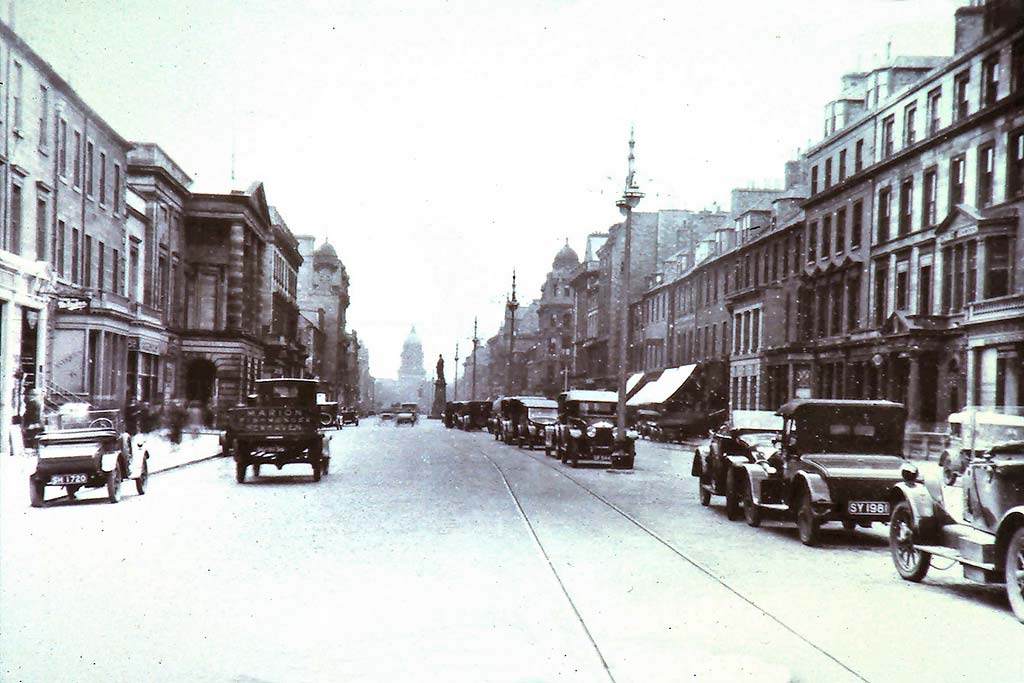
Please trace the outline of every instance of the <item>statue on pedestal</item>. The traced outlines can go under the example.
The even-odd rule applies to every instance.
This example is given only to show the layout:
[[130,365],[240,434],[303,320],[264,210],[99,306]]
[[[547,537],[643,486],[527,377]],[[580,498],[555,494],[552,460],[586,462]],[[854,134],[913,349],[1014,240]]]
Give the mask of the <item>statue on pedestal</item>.
[[442,382],[445,382],[444,371],[444,362],[443,357],[440,353],[438,359],[436,366],[436,379]]

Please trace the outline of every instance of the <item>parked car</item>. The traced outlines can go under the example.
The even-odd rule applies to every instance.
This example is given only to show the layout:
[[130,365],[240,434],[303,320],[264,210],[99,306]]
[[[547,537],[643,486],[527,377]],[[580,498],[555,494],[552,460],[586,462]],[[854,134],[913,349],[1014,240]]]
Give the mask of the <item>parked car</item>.
[[657,422],[660,417],[660,413],[655,410],[644,408],[636,411],[634,422],[634,428],[640,437],[653,440],[657,440],[659,435]]
[[499,438],[501,415],[501,404],[505,397],[501,397],[492,401],[490,415],[488,422],[487,431],[493,435],[494,435],[496,440]]
[[965,578],[982,583],[1004,583],[1011,607],[1017,619],[1024,624],[1024,440],[994,446],[974,456],[968,463],[962,476],[964,496],[962,519],[958,520],[947,508],[942,487],[939,481],[923,481],[916,467],[908,463],[903,472],[904,480],[892,489],[890,501],[893,505],[890,526],[890,551],[897,573],[906,581],[921,582],[927,574],[934,556],[960,563]]
[[849,530],[876,522],[888,522],[890,514],[890,490],[901,478],[904,432],[906,412],[902,404],[887,401],[796,399],[782,406],[778,412],[783,417],[783,431],[778,450],[765,459],[742,465],[743,481],[735,482],[743,493],[743,509],[748,525],[758,526],[764,513],[780,513],[796,519],[801,541],[808,546],[817,544],[821,524],[836,520]]
[[467,431],[486,428],[490,419],[491,403],[488,401],[466,401],[461,403],[458,416],[458,425],[462,430]]
[[121,416],[118,410],[96,410],[87,404],[67,404],[57,413],[49,417],[43,430],[37,437],[36,469],[29,477],[31,507],[42,507],[45,503],[45,488],[50,487],[64,487],[68,496],[73,497],[80,488],[105,488],[110,503],[118,503],[121,498],[121,484],[124,479],[134,479],[138,494],[146,494],[148,483],[148,458],[143,435],[130,435],[124,430]]
[[558,414],[558,402],[549,399],[533,397],[520,397],[511,401],[512,429],[512,440],[520,447],[526,447],[532,450],[536,446],[544,447],[545,442],[545,431],[556,423]]
[[768,460],[779,447],[783,426],[782,416],[769,411],[737,410],[732,412],[729,421],[712,432],[709,446],[702,453],[699,448],[695,450],[692,472],[693,476],[698,477],[701,505],[709,506],[713,495],[726,496],[726,513],[730,520],[739,519],[742,494],[739,484],[745,480],[744,466]]
[[358,413],[355,409],[345,408],[340,412],[340,425],[348,425],[359,426],[359,417]]
[[616,444],[616,429],[615,424],[618,393],[610,391],[582,390],[571,390],[560,395],[558,401],[558,416],[554,426],[545,430],[545,454],[550,455],[555,452],[563,464],[568,463],[576,467],[580,461],[595,461],[608,462],[615,468],[633,469],[635,459],[635,442],[638,435],[635,430],[627,430],[621,445]]
[[337,402],[318,401],[317,405],[320,411],[320,426],[323,428],[334,428],[340,426],[338,406]]
[[968,409],[948,416],[948,442],[938,462],[942,468],[944,480],[947,485],[953,485],[966,468],[973,456],[1001,443],[1019,441],[1024,441],[1024,416],[976,409]]
[[442,417],[443,423],[446,428],[454,428],[458,426],[457,421],[461,402],[449,401],[451,402],[446,402]]
[[228,410],[228,425],[223,438],[226,452],[232,453],[236,464],[236,479],[240,484],[245,482],[247,468],[252,465],[254,476],[259,476],[261,464],[275,465],[279,470],[287,463],[307,463],[313,468],[313,481],[318,481],[329,471],[329,435],[320,430],[321,410],[316,401],[317,380],[294,378],[256,379],[255,391],[248,405]]

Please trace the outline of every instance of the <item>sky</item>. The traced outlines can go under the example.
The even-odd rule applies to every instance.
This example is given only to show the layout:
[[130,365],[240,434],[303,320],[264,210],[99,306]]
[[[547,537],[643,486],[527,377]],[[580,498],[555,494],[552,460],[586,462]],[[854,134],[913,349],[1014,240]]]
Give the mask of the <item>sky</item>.
[[[498,330],[515,268],[520,301],[535,299],[557,251],[567,241],[582,255],[586,234],[606,229],[620,219],[615,203],[623,188],[630,126],[635,127],[637,176],[645,197],[638,210],[727,208],[732,187],[781,186],[784,162],[821,138],[823,105],[838,96],[842,73],[873,68],[892,55],[950,55],[954,12],[965,0],[647,0],[613,1],[536,0],[13,0],[15,29],[126,139],[159,143],[193,178],[195,191],[228,192],[259,180],[293,232],[331,240],[351,279],[349,322],[368,349],[372,375],[394,378],[404,338],[414,324],[423,342],[428,374],[440,352],[451,369],[456,341],[464,358],[477,316],[482,340]],[[1,0],[0,15],[10,24],[10,0]]]

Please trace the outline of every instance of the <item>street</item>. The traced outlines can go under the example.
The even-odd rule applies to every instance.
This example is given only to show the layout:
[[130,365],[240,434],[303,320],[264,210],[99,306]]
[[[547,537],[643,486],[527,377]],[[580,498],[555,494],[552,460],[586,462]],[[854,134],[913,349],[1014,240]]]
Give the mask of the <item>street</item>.
[[24,481],[3,480],[0,516],[0,678],[5,681],[227,681],[262,683],[333,681],[757,681],[1024,680],[1021,627],[1010,612],[1003,589],[967,583],[957,568],[932,572],[920,586],[899,580],[889,558],[885,526],[847,533],[837,524],[825,526],[822,548],[803,547],[791,522],[767,521],[759,530],[726,519],[720,498],[704,509],[690,471],[693,448],[640,442],[634,471],[566,467],[543,454],[496,443],[488,433],[447,430],[436,420],[401,428],[368,419],[334,434],[330,475],[313,484],[308,467],[266,468],[239,486],[230,459],[216,458],[155,475],[144,498],[128,488],[119,505],[110,505],[97,490],[31,510]]

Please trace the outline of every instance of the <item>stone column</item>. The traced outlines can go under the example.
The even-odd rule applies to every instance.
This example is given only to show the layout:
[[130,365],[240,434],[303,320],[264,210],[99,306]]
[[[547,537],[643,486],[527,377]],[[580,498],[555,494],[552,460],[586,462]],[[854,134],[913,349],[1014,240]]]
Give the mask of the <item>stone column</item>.
[[917,354],[911,354],[908,359],[909,367],[906,405],[908,422],[913,423],[916,429],[919,424],[921,416],[920,403],[920,356]]
[[231,330],[240,330],[242,326],[244,299],[244,224],[234,223],[230,227],[228,265],[227,270],[226,327]]

